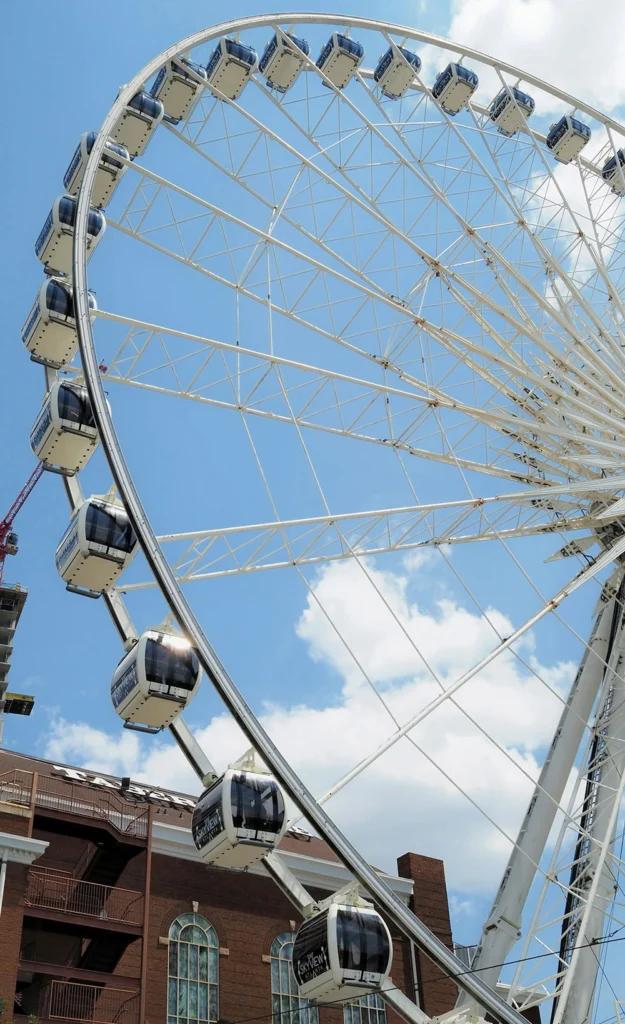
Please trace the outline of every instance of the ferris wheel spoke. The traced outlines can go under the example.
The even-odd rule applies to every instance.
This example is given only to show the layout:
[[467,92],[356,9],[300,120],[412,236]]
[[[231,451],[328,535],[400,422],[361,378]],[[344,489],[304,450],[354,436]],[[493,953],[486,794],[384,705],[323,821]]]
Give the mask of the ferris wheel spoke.
[[[548,495],[541,489],[491,497],[376,511],[320,516],[310,518],[162,535],[158,539],[160,544],[176,544],[182,550],[172,563],[180,582],[188,582],[219,576],[292,566],[318,564],[340,559],[444,545],[529,537],[548,534],[564,539],[569,532],[592,531],[589,539],[599,544],[598,532],[620,521],[622,503],[605,489],[603,499],[590,510],[584,510],[575,499],[574,484],[548,487]],[[560,550],[564,557],[588,549],[588,545],[574,540]],[[125,585],[124,590],[144,589],[150,584],[136,583]]]
[[[620,296],[616,294],[609,272],[609,261],[604,260],[605,246],[599,236],[598,221],[591,206],[599,188],[600,201],[605,202],[606,190],[601,188],[600,168],[607,157],[607,151],[597,165],[580,158],[576,163],[586,208],[574,210],[552,164],[548,163],[544,149],[545,137],[528,129],[525,136],[533,148],[534,162],[530,171],[524,170],[524,179],[532,177],[532,189],[522,189],[520,182],[510,190],[510,198],[519,211],[523,211],[522,224],[546,262],[567,284],[570,293],[598,331],[602,341],[611,346],[616,357],[623,359],[622,346],[602,330],[600,315],[608,312],[616,333],[623,341],[622,320],[625,311]],[[591,264],[590,268],[584,270],[583,279],[588,292],[588,273],[602,282],[599,313],[593,309],[593,303],[587,301],[577,285],[578,271],[573,259],[576,253],[585,253]],[[484,132],[484,141],[496,166],[502,171],[491,132]],[[570,236],[569,251],[563,252],[561,236]],[[570,303],[570,299],[559,298],[563,311]],[[541,170],[540,177],[532,171],[537,164]],[[615,310],[619,310],[620,320],[613,315]],[[552,212],[548,215],[544,212],[548,206]],[[590,243],[589,234],[594,240],[594,246]],[[556,231],[554,223],[556,216],[558,220]],[[500,73],[501,84],[506,84]],[[606,228],[602,226],[602,233],[606,234]],[[571,269],[566,271],[565,262]]]
[[[482,464],[497,470],[521,462],[545,475],[558,475],[558,464],[568,471],[572,465],[591,466],[603,451],[605,469],[618,467],[618,448],[608,432],[604,440],[591,419],[579,419],[578,431],[547,420],[523,422],[517,413],[509,413],[504,406],[470,407],[444,392],[429,387],[428,395],[336,372],[238,346],[150,324],[98,310],[101,319],[129,326],[130,330],[104,374],[108,380],[204,403],[239,409],[281,420],[411,450],[425,452],[432,458],[463,460],[474,445],[471,439],[477,427],[486,427],[493,432],[489,439],[478,433],[478,448],[484,452]],[[402,374],[402,382],[427,390],[422,383]],[[532,453],[514,450],[519,443]],[[453,443],[455,456],[448,449]],[[286,401],[289,394],[295,403]]]
[[[598,329],[602,338],[613,344],[614,352],[620,362],[624,361],[622,347],[603,335],[599,319],[566,272],[561,261],[557,258],[555,246],[549,249],[540,238],[541,218],[537,217],[538,229],[530,231],[525,217],[518,218],[521,210],[512,188],[508,187],[507,194],[496,179],[489,175],[484,162],[480,160],[467,135],[449,120],[449,128],[456,140],[462,143],[467,153],[467,163],[474,164],[484,176],[492,182],[492,193],[498,195],[514,214],[515,220],[533,244],[540,258],[536,265],[536,276],[540,273],[544,275],[545,261],[567,286],[577,301],[589,316],[594,329]],[[444,192],[428,169],[427,161],[410,147],[406,135],[388,115],[371,87],[367,91],[371,102],[377,107],[393,134],[409,152],[410,159],[404,162],[414,175],[427,183],[434,195],[458,221],[463,229],[469,233],[474,244],[488,247],[488,251],[496,260],[501,258],[501,250],[477,233],[454,207],[448,197],[453,193],[455,181],[464,173],[470,172],[466,164],[462,167],[455,165],[453,169],[457,178],[447,182],[447,187]],[[572,221],[571,235],[580,246],[588,243],[566,198],[548,167],[544,153],[533,134],[529,132],[528,137],[533,144],[533,152],[543,169],[546,180],[553,182]],[[511,223],[511,234],[505,241],[506,246],[515,237],[517,230],[515,223]],[[545,311],[547,302],[538,290],[534,295]],[[490,133],[481,131],[481,135],[485,138],[487,148],[490,144]],[[522,279],[523,290],[527,291],[527,278]],[[476,219],[481,211],[475,208],[472,218]],[[515,297],[508,291],[508,296],[516,306]],[[398,158],[401,154],[398,149],[393,148]],[[364,77],[360,75],[362,84],[366,89]],[[496,162],[496,155],[491,148],[491,155]],[[384,135],[384,143],[388,146],[388,138]],[[622,338],[620,326],[616,329]],[[372,131],[374,126],[369,122],[369,126]],[[507,179],[502,174],[502,182]],[[381,137],[378,129],[376,134]]]
[[[484,408],[467,406],[453,396],[423,383],[404,372],[399,382],[414,386],[426,394],[339,373],[238,346],[189,334],[98,310],[100,318],[130,326],[130,331],[107,370],[108,379],[207,402],[217,395],[220,402],[231,405],[224,389],[229,386],[238,408],[259,412],[321,428],[339,422],[339,429],[348,434],[361,436],[368,430],[379,439],[379,432],[389,430],[385,443],[415,445],[416,439],[454,443],[459,457],[475,423],[489,427],[507,442],[503,448],[491,447],[496,455],[485,460],[499,462],[507,456],[532,464],[540,462],[542,472],[556,472],[551,463],[560,464],[568,471],[573,464],[581,469],[603,455],[603,469],[618,468],[618,444],[613,440],[619,421],[599,410],[593,411],[582,397],[567,396],[557,416],[539,415],[539,396],[524,401],[489,373],[489,380],[510,402],[509,406],[492,402]],[[295,409],[284,406],[284,387],[296,397]],[[521,419],[519,409],[534,414],[530,420]],[[510,449],[511,442],[523,445],[521,452]],[[459,349],[448,341],[447,347],[460,357]],[[380,363],[372,356],[368,361],[380,370]],[[565,407],[569,426],[561,426]],[[448,423],[440,423],[440,416],[450,417]],[[291,374],[285,383],[284,372]]]
[[[447,283],[448,288],[454,295],[460,307],[471,314],[476,320],[476,308],[483,303],[484,295],[484,291],[474,291],[472,297],[473,301],[471,302],[463,295],[461,287],[453,288],[453,281],[448,278]],[[593,363],[594,356],[591,351],[590,353],[585,353],[586,364],[595,365],[602,375],[611,379],[616,385],[620,379],[621,374],[608,367],[600,360],[598,364],[595,358]],[[480,325],[486,336],[497,341],[505,351],[508,347],[497,336],[496,330],[483,318],[480,319]],[[193,142],[189,139],[184,140],[189,144],[193,146],[196,150],[200,151],[205,158],[210,159],[214,164],[214,159],[207,154],[197,142],[198,134],[194,128],[195,133]],[[514,324],[519,335],[528,333],[526,323],[525,325],[522,319]],[[532,328],[533,335],[532,339],[536,344],[545,348],[544,340],[541,335]],[[516,315],[520,312],[519,302],[515,299],[513,303]],[[344,200],[352,203],[353,199],[349,192],[345,192]],[[309,208],[314,210],[315,206],[314,201],[310,201],[306,204]],[[397,237],[397,229],[390,223],[389,230],[394,230],[394,237]],[[553,347],[547,346],[546,350],[553,355],[554,353]],[[286,218],[287,214],[283,206],[281,216]],[[567,333],[570,329],[570,323],[564,323]],[[428,278],[428,274],[422,274],[422,282]],[[496,312],[501,313],[501,308],[494,306]],[[432,268],[432,273],[439,272],[438,269]],[[303,160],[302,155],[298,153],[298,159]],[[510,271],[511,267],[509,263],[506,270]],[[263,130],[259,126],[258,131]],[[309,198],[312,200],[312,192]],[[542,274],[542,262],[540,268]],[[509,296],[512,294],[508,291]],[[243,115],[246,113],[241,111]]]
[[[427,174],[426,162],[409,149],[411,160],[390,144],[388,136],[381,136],[380,130],[367,118],[359,108],[342,93],[340,99],[348,105],[351,111],[363,120],[365,131],[375,134],[377,141],[382,142],[385,148],[390,146],[396,158],[409,173],[426,182],[433,194],[457,220],[464,240],[468,239],[475,245],[481,246],[483,251],[487,251],[495,266],[499,263],[505,266],[506,274],[517,283],[523,293],[530,292],[540,309],[554,318],[555,314],[553,307],[540,290],[533,287],[527,277],[520,275],[516,270],[516,261],[510,261],[504,258],[500,250],[489,241],[480,238],[479,233],[466,222],[449,201],[445,192],[437,185],[432,176]],[[362,193],[362,186],[349,175],[350,158],[343,157],[340,163],[333,161],[333,169],[347,179],[350,185]],[[540,259],[537,263],[536,272],[544,276],[545,249],[543,245],[539,249]],[[471,160],[477,160],[474,150],[463,135],[463,142],[468,151]],[[555,269],[563,280],[567,281],[572,286],[562,267],[558,264]],[[312,132],[306,130],[305,135],[313,145],[319,146]],[[600,327],[597,317],[586,307],[595,328]],[[565,319],[557,317],[563,330],[571,329]],[[621,367],[623,362],[622,353],[618,345],[615,350]],[[376,197],[368,194],[367,198],[371,204],[377,207]],[[584,305],[583,298],[575,288],[576,299]],[[594,338],[597,348],[602,352],[604,347],[598,344],[598,337]],[[503,276],[499,275],[498,280],[499,286],[504,286]],[[303,125],[295,121],[300,131],[304,131]],[[505,288],[507,295],[511,297],[511,289]],[[513,303],[518,311],[518,304],[513,298]],[[460,134],[452,124],[451,129]],[[329,156],[326,149],[323,156]],[[482,168],[482,163],[478,161],[478,165]],[[518,207],[515,212],[518,216]]]

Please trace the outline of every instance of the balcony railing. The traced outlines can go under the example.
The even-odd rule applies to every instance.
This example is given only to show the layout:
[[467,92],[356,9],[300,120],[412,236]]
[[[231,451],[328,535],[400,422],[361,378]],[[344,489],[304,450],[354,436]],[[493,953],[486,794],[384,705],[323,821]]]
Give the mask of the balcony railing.
[[84,881],[53,870],[33,866],[29,871],[25,903],[29,906],[48,909],[63,913],[82,915],[106,921],[136,925],[141,925],[143,920],[144,898],[142,892]]
[[[108,821],[120,834],[145,839],[148,831],[148,808],[123,799],[118,793],[107,788],[95,791],[84,785],[68,780],[44,776],[38,776],[35,800],[37,807],[73,814],[93,819]],[[33,773],[15,769],[0,775],[0,801],[31,807],[32,801]]]
[[139,1024],[139,994],[107,986],[103,987],[53,980],[45,991],[40,1012],[42,1017],[52,1020],[84,1022],[84,1024]]
[[109,821],[121,834],[143,838],[147,838],[148,807],[140,808],[135,804],[125,800],[116,793],[107,788],[96,792],[83,785],[67,780],[43,776],[39,776],[36,794],[36,804],[41,807],[91,818]]
[[33,777],[32,773],[16,769],[0,774],[0,801],[6,803],[15,804],[29,808],[31,805],[32,795]]

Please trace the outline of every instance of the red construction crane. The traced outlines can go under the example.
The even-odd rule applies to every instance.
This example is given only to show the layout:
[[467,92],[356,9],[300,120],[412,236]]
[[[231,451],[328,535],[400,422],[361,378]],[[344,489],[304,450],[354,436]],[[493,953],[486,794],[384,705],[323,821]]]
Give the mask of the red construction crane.
[[44,471],[43,463],[39,462],[26,483],[14,501],[6,515],[0,523],[0,585],[2,582],[6,555],[13,555],[17,553],[17,535],[12,529],[15,518],[35,486]]

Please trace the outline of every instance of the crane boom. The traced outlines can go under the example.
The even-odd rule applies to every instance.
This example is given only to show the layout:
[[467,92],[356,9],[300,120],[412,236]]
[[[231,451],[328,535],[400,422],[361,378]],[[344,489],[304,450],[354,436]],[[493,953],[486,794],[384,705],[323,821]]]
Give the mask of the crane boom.
[[10,543],[12,528],[15,518],[34,488],[44,471],[43,463],[39,462],[31,475],[15,499],[0,524],[0,584],[2,581],[5,561],[7,554],[14,554],[16,550],[15,542]]

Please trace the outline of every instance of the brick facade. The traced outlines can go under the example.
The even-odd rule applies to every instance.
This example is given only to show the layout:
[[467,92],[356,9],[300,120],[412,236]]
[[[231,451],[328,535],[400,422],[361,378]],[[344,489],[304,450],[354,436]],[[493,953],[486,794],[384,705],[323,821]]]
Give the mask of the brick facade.
[[[0,997],[11,999],[15,990],[18,965],[18,952],[20,947],[23,921],[23,896],[25,889],[28,869],[26,865],[12,863],[7,865],[7,870],[0,925]],[[0,811],[0,831],[14,835],[27,836],[29,831],[30,818]]]
[[[271,969],[268,956],[274,937],[297,928],[297,911],[268,877],[250,872],[234,872],[203,865],[187,845],[177,857],[175,843],[188,836],[191,810],[179,800],[173,806],[164,790],[151,792],[159,806],[153,814],[153,835],[172,835],[172,852],[153,851],[150,858],[151,871],[146,932],[143,936],[143,918],[122,936],[104,912],[91,918],[77,917],[56,903],[41,910],[25,904],[29,868],[10,864],[0,929],[0,993],[11,998],[16,989],[24,1012],[41,1012],[43,994],[53,978],[85,984],[103,984],[143,994],[145,1012],[140,1024],[163,1024],[166,1018],[169,926],[179,914],[195,910],[213,924],[219,940],[219,1016],[222,1021],[271,1020]],[[105,885],[141,894],[145,892],[148,845],[146,837],[115,838],[104,810],[100,821],[93,807],[100,799],[104,809],[112,781],[101,778],[96,785],[70,778],[56,788],[67,787],[68,798],[53,796],[59,811],[51,809],[51,780],[60,774],[52,764],[0,751],[0,776],[16,767],[21,772],[34,772],[45,781],[35,793],[32,809],[13,808],[14,814],[0,814],[0,830],[48,841],[48,850],[29,870],[40,877],[78,878],[78,892],[104,891],[102,871],[117,863],[117,874]],[[411,853],[399,859],[399,875],[414,879],[414,909],[445,942],[451,942],[443,863]],[[286,835],[281,847],[322,875],[343,870],[334,854],[317,837]],[[423,988],[422,1004],[429,1014],[442,1013],[453,1005],[453,985],[428,968],[427,961],[419,959],[418,969]],[[394,934],[393,984],[415,998],[409,942]],[[322,1008],[322,1024],[342,1024],[342,1009]],[[93,968],[101,954],[112,958],[108,974],[99,974]],[[320,900],[344,883],[339,881],[333,888],[309,889]],[[133,797],[126,807],[139,813],[146,803]],[[396,882],[407,895],[411,887],[397,878]],[[389,1024],[398,1024],[398,1018],[389,1010]],[[146,942],[145,975],[142,952]]]
[[[453,945],[444,867],[442,860],[411,853],[407,853],[398,858],[398,871],[401,876],[411,878],[415,884],[410,906],[417,917],[452,951]],[[457,996],[457,986],[437,968],[430,959],[421,952],[417,952],[416,957],[422,1009],[430,1015],[438,1015],[454,1008]]]

